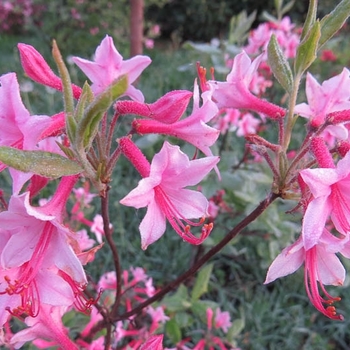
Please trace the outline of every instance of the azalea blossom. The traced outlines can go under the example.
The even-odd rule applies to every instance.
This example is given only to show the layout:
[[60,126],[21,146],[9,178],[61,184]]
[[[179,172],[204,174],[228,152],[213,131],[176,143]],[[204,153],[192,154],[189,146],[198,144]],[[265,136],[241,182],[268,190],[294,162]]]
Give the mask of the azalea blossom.
[[25,322],[29,327],[15,334],[11,340],[11,344],[15,346],[16,349],[20,348],[23,344],[29,341],[33,341],[38,344],[45,345],[46,348],[58,345],[61,349],[68,350],[74,350],[79,348],[73,341],[69,339],[68,331],[64,326],[62,322],[62,316],[68,308],[64,307],[61,307],[42,304],[41,311],[38,317],[26,316]]
[[312,143],[312,148],[315,155],[321,168],[307,169],[300,171],[300,175],[302,179],[307,185],[312,195],[312,199],[308,204],[304,215],[302,231],[306,249],[310,248],[317,243],[323,231],[326,221],[330,217],[337,230],[344,235],[350,234],[350,194],[349,190],[350,174],[350,152],[347,153],[343,159],[339,160],[335,167],[331,155],[321,139],[315,138]]
[[220,82],[212,80],[207,82],[213,91],[212,98],[217,104],[218,108],[240,108],[252,110],[266,115],[274,119],[282,117],[285,115],[285,110],[282,108],[265,100],[259,98],[251,93],[249,89],[250,84],[259,65],[262,59],[262,55],[259,56],[252,61],[246,53],[247,52],[243,51],[234,58],[231,72],[227,75],[226,82]]
[[228,332],[229,326],[230,328],[232,324],[230,320],[230,316],[229,312],[225,311],[221,311],[221,309],[219,308],[217,308],[215,314],[215,324],[214,322],[215,328],[220,328],[226,333]]
[[163,340],[163,335],[153,335],[149,337],[145,343],[143,343],[139,349],[140,350],[163,350],[162,342]]
[[[317,81],[310,73],[307,73],[306,82],[306,94],[308,103],[304,103],[298,104],[295,108],[295,113],[297,113],[304,117],[309,118],[311,127],[316,128],[325,123],[327,114],[338,111],[350,109],[350,92],[348,88],[350,81],[350,71],[345,67],[341,73],[327,80],[320,84]],[[346,139],[348,135],[347,129],[342,125],[331,126],[330,131],[337,139]],[[326,127],[328,131],[330,127]]]
[[[325,290],[324,285],[334,285],[338,286],[343,284],[345,277],[345,270],[336,253],[345,249],[344,244],[348,242],[348,239],[342,240],[337,238],[324,229],[321,236],[316,244],[309,249],[305,248],[302,236],[294,243],[283,250],[276,258],[270,266],[264,283],[271,283],[276,279],[293,273],[297,270],[304,264],[305,287],[309,298],[315,308],[329,318],[342,320],[343,316],[337,314],[333,303],[341,299],[337,297],[333,297]],[[319,294],[321,289],[326,299]]]
[[0,302],[1,306],[0,321],[0,327],[6,319],[7,308],[11,313],[20,315],[24,313],[30,316],[35,317],[39,315],[42,303],[57,306],[70,306],[75,304],[79,310],[86,311],[91,302],[84,300],[82,293],[87,283],[85,273],[77,256],[69,242],[74,243],[75,239],[73,234],[62,222],[64,209],[67,199],[76,180],[76,176],[63,178],[54,197],[42,207],[34,207],[29,203],[30,197],[29,192],[11,197],[8,210],[0,213],[2,244],[2,249],[0,257]]
[[187,189],[183,187],[196,185],[219,161],[219,157],[208,157],[190,161],[187,155],[180,151],[179,147],[165,142],[160,152],[155,155],[150,165],[135,145],[126,137],[119,140],[119,144],[123,153],[134,165],[143,177],[138,186],[120,201],[121,204],[138,208],[147,207],[147,212],[140,225],[142,249],[146,249],[148,245],[159,239],[165,231],[167,219],[178,234],[185,240],[193,244],[199,244],[207,237],[211,229],[207,224],[203,226],[201,237],[197,238],[191,233],[188,225],[197,226],[203,223],[195,223],[188,219],[195,218],[201,218],[208,215],[208,202],[202,193]]
[[288,16],[285,16],[281,21],[275,22],[266,22],[261,24],[255,29],[250,32],[248,40],[248,44],[243,48],[248,54],[253,55],[257,55],[263,53],[265,61],[267,58],[267,47],[269,42],[272,35],[276,35],[275,36],[286,58],[294,58],[296,54],[296,50],[300,40],[299,37],[300,36],[297,29]]
[[108,86],[121,77],[126,75],[128,80],[128,87],[124,95],[128,96],[132,99],[143,103],[144,99],[142,92],[131,85],[140,75],[143,70],[151,63],[151,59],[148,57],[139,55],[127,60],[123,60],[123,58],[114,46],[113,39],[107,35],[106,36],[96,50],[94,57],[94,61],[91,61],[77,57],[71,58],[92,82],[92,91],[96,94],[98,94],[105,90]]
[[[210,148],[216,141],[219,136],[220,131],[206,124],[216,116],[219,110],[214,102],[209,98],[210,96],[208,92],[202,93],[203,105],[199,107],[199,91],[197,83],[195,82],[194,92],[193,97],[194,101],[193,106],[193,111],[191,115],[180,120],[174,122],[170,124],[165,122],[161,122],[156,120],[149,120],[137,119],[133,121],[132,125],[134,131],[142,135],[147,134],[156,133],[168,135],[184,140],[193,145],[203,152],[206,156],[213,156]],[[173,109],[177,110],[176,104]]]

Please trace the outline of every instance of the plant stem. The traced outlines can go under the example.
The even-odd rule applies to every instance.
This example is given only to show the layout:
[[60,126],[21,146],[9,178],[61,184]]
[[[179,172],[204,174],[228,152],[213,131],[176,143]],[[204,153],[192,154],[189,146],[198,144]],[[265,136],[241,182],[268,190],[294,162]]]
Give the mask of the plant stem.
[[212,248],[205,254],[188,270],[181,275],[175,280],[171,282],[162,289],[156,294],[142,303],[133,309],[119,316],[112,321],[122,320],[130,317],[140,312],[146,307],[156,301],[160,299],[165,295],[176,287],[181,283],[198,271],[206,262],[216,254],[232,240],[243,229],[252,222],[264,212],[272,202],[280,196],[280,194],[270,193],[268,197],[264,200],[246,217],[235,226],[217,245]]
[[[121,315],[117,316],[113,315],[114,317],[108,320],[104,319],[95,325],[90,331],[89,338],[91,338],[98,332],[105,327],[117,321],[126,319],[140,312],[149,305],[165,296],[169,292],[177,287],[181,283],[198,271],[204,264],[230,242],[233,238],[237,236],[239,232],[247,226],[257,218],[269,207],[272,202],[281,196],[280,192],[278,194],[271,192],[253,211],[236,225],[217,245],[212,248],[196,262],[192,267],[162,289],[156,294],[131,310]],[[105,343],[105,350],[107,348]]]
[[108,212],[109,204],[109,186],[107,188],[105,196],[101,196],[101,214],[103,218],[103,223],[106,240],[112,252],[114,265],[116,273],[116,281],[117,279],[116,288],[116,298],[114,304],[107,320],[105,319],[103,320],[107,331],[105,338],[105,349],[109,349],[111,341],[111,331],[112,323],[108,321],[115,317],[119,306],[122,288],[121,279],[121,268],[118,250],[113,240],[112,234],[112,230],[110,227],[109,210]]

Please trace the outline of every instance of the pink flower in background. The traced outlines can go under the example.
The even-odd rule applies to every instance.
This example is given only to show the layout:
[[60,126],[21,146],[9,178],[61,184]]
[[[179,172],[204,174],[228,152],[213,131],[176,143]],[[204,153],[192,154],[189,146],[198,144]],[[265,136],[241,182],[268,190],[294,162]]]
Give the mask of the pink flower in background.
[[[201,218],[208,215],[208,202],[202,193],[192,190],[184,189],[185,186],[191,186],[195,185],[200,181],[212,170],[219,160],[219,157],[208,157],[190,161],[187,155],[180,151],[179,146],[173,146],[165,142],[160,152],[154,156],[147,176],[140,181],[138,187],[133,190],[119,202],[124,205],[131,206],[136,208],[147,207],[147,212],[140,225],[141,239],[142,250],[157,240],[164,234],[166,226],[166,220],[168,220],[177,233],[185,240],[193,244],[199,244],[207,237],[211,229],[205,226],[202,230],[201,237],[197,238],[191,233],[188,225],[197,226],[201,224],[193,222],[187,219],[196,218]],[[136,151],[132,151],[133,144],[128,138],[124,138],[118,141],[123,152],[130,159],[137,160]]]
[[147,38],[146,40],[145,38],[144,44],[147,49],[153,49],[154,47],[154,40],[152,39]]
[[299,31],[291,21],[289,17],[285,16],[280,22],[266,22],[261,24],[255,29],[250,32],[248,40],[248,44],[243,49],[249,54],[254,56],[263,53],[264,60],[268,59],[267,58],[267,46],[272,35],[274,34],[280,46],[283,51],[286,58],[294,58],[296,54],[296,48],[299,43],[300,39]]
[[257,133],[258,126],[261,124],[261,121],[256,118],[250,113],[243,113],[237,123],[237,136],[245,136],[249,134],[253,134]]
[[147,309],[147,313],[151,316],[152,320],[152,324],[150,328],[149,332],[152,333],[157,330],[159,326],[161,323],[163,324],[170,319],[169,317],[165,315],[164,310],[161,306],[154,308],[151,306],[150,305]]
[[[53,346],[58,346],[62,349],[67,349],[78,350],[78,346],[73,341],[69,339],[68,331],[64,326],[62,322],[62,316],[67,309],[66,307],[62,307],[47,305],[42,305],[40,314],[36,317],[32,317],[30,316],[26,317],[25,322],[29,327],[15,334],[11,340],[11,344],[15,346],[16,349],[20,348],[25,343],[29,341],[36,341],[37,345],[42,344],[47,348]],[[45,339],[45,341],[41,341],[40,339]]]
[[[309,118],[311,127],[318,127],[324,123],[326,118],[326,115],[333,112],[350,109],[350,92],[349,88],[350,82],[350,72],[345,67],[341,73],[325,81],[320,85],[314,77],[309,73],[307,73],[306,82],[306,94],[308,103],[304,103],[298,104],[295,108],[295,113],[297,113],[304,117]],[[332,128],[334,135],[343,138],[347,138],[347,131],[343,125],[332,126]]]
[[320,60],[323,61],[328,61],[333,62],[337,60],[337,56],[335,54],[332,50],[328,49],[329,50],[323,50],[321,53]]
[[127,60],[123,60],[123,58],[114,46],[113,39],[107,35],[96,49],[94,61],[91,61],[77,57],[73,57],[72,59],[91,81],[92,85],[91,87],[94,93],[98,94],[119,78],[127,74],[128,82],[128,87],[125,93],[125,95],[136,101],[144,102],[144,98],[142,92],[131,85],[140,75],[145,68],[151,63],[151,59],[146,56],[139,56],[139,55]]
[[284,109],[265,100],[259,98],[250,92],[249,87],[255,73],[262,59],[262,55],[259,56],[252,62],[248,55],[243,51],[234,58],[232,69],[228,75],[225,82],[220,82],[212,80],[207,82],[213,91],[212,98],[217,104],[218,108],[242,108],[252,110],[266,115],[272,118],[279,118],[285,116],[285,111]]
[[145,343],[143,343],[139,349],[140,350],[163,350],[162,342],[163,340],[163,335],[153,335],[149,337]]
[[225,311],[222,312],[220,308],[217,308],[215,313],[215,317],[214,324],[215,328],[220,328],[226,333],[227,333],[232,324],[230,320],[230,316],[229,312]]

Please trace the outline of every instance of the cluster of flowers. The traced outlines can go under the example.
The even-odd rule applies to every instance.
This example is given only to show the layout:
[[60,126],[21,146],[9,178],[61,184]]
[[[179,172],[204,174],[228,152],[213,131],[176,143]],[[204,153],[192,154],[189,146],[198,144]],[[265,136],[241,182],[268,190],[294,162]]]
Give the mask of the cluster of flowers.
[[[106,198],[113,168],[121,155],[126,157],[142,177],[137,187],[119,201],[122,205],[148,209],[140,225],[141,245],[143,250],[163,236],[167,221],[183,240],[196,245],[202,243],[212,231],[213,223],[204,223],[209,214],[209,202],[202,193],[185,187],[197,185],[213,168],[218,173],[219,157],[213,156],[210,148],[219,137],[220,130],[208,125],[221,110],[230,108],[255,112],[278,124],[278,144],[273,144],[255,133],[245,135],[247,140],[267,162],[273,174],[273,192],[276,197],[297,198],[303,215],[302,232],[296,243],[282,251],[268,270],[266,283],[295,271],[304,263],[306,289],[312,303],[322,313],[332,319],[342,319],[332,304],[340,298],[329,296],[323,284],[341,285],[344,281],[345,271],[336,253],[349,257],[350,213],[348,189],[350,167],[350,143],[347,124],[350,119],[349,71],[345,68],[342,73],[320,84],[308,73],[306,85],[307,102],[286,109],[261,98],[250,86],[263,58],[263,53],[252,60],[244,50],[233,59],[232,68],[225,82],[206,79],[204,69],[199,68],[200,89],[196,81],[193,92],[181,90],[170,91],[154,103],[145,103],[142,92],[132,85],[152,60],[140,55],[125,61],[115,48],[111,37],[106,36],[97,49],[93,61],[76,57],[72,59],[93,83],[82,88],[71,83],[66,74],[63,63],[54,45],[54,54],[62,79],[54,73],[39,52],[29,45],[18,44],[22,65],[27,75],[36,82],[63,92],[66,110],[53,116],[31,116],[21,100],[16,74],[10,73],[0,76],[0,120],[5,127],[0,130],[1,171],[8,166],[13,182],[11,198],[0,215],[0,327],[6,330],[1,340],[6,345],[20,347],[24,342],[43,339],[64,349],[74,349],[78,347],[99,348],[106,339],[98,338],[93,346],[87,339],[94,336],[101,318],[113,323],[122,295],[126,296],[126,311],[132,307],[132,300],[140,301],[154,294],[152,283],[140,270],[132,270],[133,278],[130,282],[128,271],[122,275],[106,274],[99,282],[95,300],[86,290],[88,280],[82,266],[92,261],[101,245],[82,244],[77,234],[67,224],[66,204],[79,178],[84,176],[95,186],[101,198]],[[180,148],[166,141],[150,163],[131,138],[151,133],[168,135],[189,143],[205,155],[191,160]],[[132,346],[147,349],[162,348],[160,335],[140,344],[167,319],[162,309],[147,308],[146,312],[153,318],[150,327],[146,332],[137,331],[142,337],[132,340]],[[91,321],[73,343],[62,323],[62,315],[73,309],[92,313]],[[307,119],[307,136],[290,163],[286,158],[295,112]],[[79,206],[73,206],[71,219],[95,228],[98,242],[102,242],[101,230],[109,243],[112,229],[106,215],[102,215],[103,225],[85,219]],[[119,119],[130,114],[135,116],[128,133],[117,138],[117,148],[111,152],[115,128]],[[35,197],[53,178],[61,178],[52,197],[40,206],[34,206]],[[116,323],[111,345],[136,331],[131,322]],[[28,328],[12,335],[9,324],[11,317],[23,318]],[[229,319],[218,310],[213,327],[227,330]],[[211,334],[210,343],[226,349],[219,338]],[[212,331],[213,311],[207,310],[208,331]],[[89,190],[79,194],[85,206],[89,204]],[[68,168],[67,173],[52,165],[51,159]],[[193,109],[189,116],[183,116],[192,97]],[[199,236],[191,233],[191,227],[201,227]],[[207,342],[203,339],[195,346],[201,350]],[[112,105],[114,114],[109,120],[107,112]],[[116,290],[115,302],[108,291]],[[131,300],[127,295],[130,288],[134,294]],[[326,297],[321,297],[318,284]],[[99,288],[107,291],[102,296]],[[319,168],[309,169],[317,164]]]
[[[272,72],[267,62],[267,47],[272,35],[274,34],[286,58],[295,58],[296,50],[300,40],[301,28],[294,25],[288,16],[279,21],[270,21],[260,24],[257,28],[250,31],[247,45],[242,48],[249,57],[257,57],[254,61],[254,69],[252,66],[252,74],[249,73],[249,81],[246,81],[250,90],[256,95],[260,97],[264,96],[268,88],[272,87],[273,83],[272,78]],[[219,129],[222,134],[229,132],[235,132],[237,136],[241,137],[249,134],[258,133],[265,123],[266,119],[265,114],[258,111],[251,113],[248,108],[245,110],[230,107],[228,108],[221,108],[219,116],[215,120],[214,126]],[[233,64],[237,65],[236,70],[241,66],[239,61],[227,55],[225,58],[226,66],[232,68]]]
[[33,13],[38,10],[36,5],[34,4],[32,0],[7,0],[0,3],[0,32],[7,33],[17,33],[23,30],[28,20]]

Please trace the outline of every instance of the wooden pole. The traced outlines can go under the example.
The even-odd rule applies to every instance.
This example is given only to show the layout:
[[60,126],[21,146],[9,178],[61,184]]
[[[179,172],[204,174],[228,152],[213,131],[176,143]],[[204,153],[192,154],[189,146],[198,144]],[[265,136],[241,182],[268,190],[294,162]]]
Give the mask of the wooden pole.
[[144,15],[144,0],[130,0],[130,57],[137,55],[142,54],[143,50],[143,37]]

